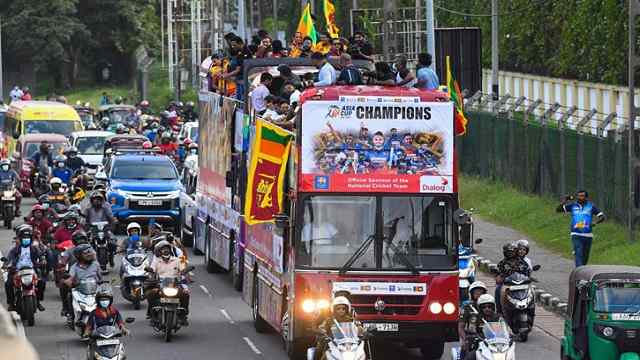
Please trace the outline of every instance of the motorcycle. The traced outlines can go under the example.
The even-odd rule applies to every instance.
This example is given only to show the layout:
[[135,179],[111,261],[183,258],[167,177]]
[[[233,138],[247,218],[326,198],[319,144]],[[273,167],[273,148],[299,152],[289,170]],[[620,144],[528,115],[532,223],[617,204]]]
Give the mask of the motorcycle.
[[[504,280],[503,288],[505,292],[504,302],[502,305],[503,314],[510,328],[519,341],[526,342],[533,326],[535,315],[535,296],[531,278],[518,272],[515,272]],[[535,265],[533,268],[534,272],[540,269],[540,265]]]
[[[365,344],[369,348],[368,335],[360,336],[358,328],[353,322],[338,323],[334,318],[334,323],[331,329],[331,336],[328,340],[328,346],[325,353],[320,358],[324,360],[336,360],[359,359],[363,360],[370,359],[367,355],[367,351],[365,351]],[[307,360],[313,360],[315,356],[316,347],[307,349]],[[370,347],[368,353],[371,354]]]
[[[476,359],[491,360],[515,360],[515,343],[509,333],[506,323],[502,320],[495,322],[485,322],[483,329],[483,339],[475,337],[475,344],[474,348],[476,353]],[[460,347],[453,347],[451,350],[452,360],[460,360]]]
[[[166,277],[158,278],[160,293],[160,305],[152,308],[151,311],[152,320],[151,324],[156,332],[162,332],[166,342],[170,342],[174,333],[178,331],[181,327],[180,318],[186,316],[186,309],[180,306],[180,300],[178,296],[180,287],[182,282],[182,278]],[[191,266],[184,270],[184,274],[192,271],[195,267]],[[148,268],[144,270],[150,271],[151,269]]]
[[35,197],[37,198],[43,194],[49,193],[50,189],[48,182],[48,174],[42,171],[35,170],[33,177],[32,191]]
[[122,286],[120,287],[123,297],[127,300],[133,303],[134,309],[140,309],[141,303],[145,298],[144,297],[143,285],[147,278],[145,272],[145,268],[150,264],[143,248],[138,248],[133,250],[127,251],[127,255],[122,258],[122,267],[121,276]]
[[[463,303],[469,299],[469,295],[468,290],[470,286],[475,280],[477,265],[476,261],[472,255],[473,249],[459,244],[458,249],[459,280],[459,291],[460,303]],[[482,239],[476,239],[474,243],[478,244],[482,242]]]
[[[120,339],[122,337],[122,333],[116,326],[110,325],[97,327],[91,335],[91,341],[87,350],[87,360],[125,360],[126,358],[124,345]],[[133,322],[134,318],[128,318],[124,321],[128,323]]]
[[92,311],[96,309],[96,304],[95,297],[97,290],[98,280],[91,278],[81,280],[79,284],[71,290],[71,298],[72,310],[68,316],[69,317],[67,322],[72,329],[75,330],[78,335],[82,336],[88,323],[89,316]]
[[[37,302],[37,295],[36,291],[39,279],[39,278],[35,269],[31,267],[24,267],[16,271],[16,272],[13,276],[14,298],[14,306],[21,319],[29,326],[34,326],[35,322],[35,317]],[[0,259],[3,263],[8,260],[4,257]]]
[[109,246],[109,240],[106,228],[108,226],[108,222],[104,221],[99,222],[95,222],[91,223],[90,228],[90,242],[93,246],[96,251],[96,256],[102,272],[104,273],[108,273],[107,264],[111,262],[112,263]]
[[2,195],[0,199],[0,203],[2,211],[2,215],[4,223],[4,225],[7,229],[11,229],[13,220],[14,220],[16,211],[16,190],[14,182],[11,180],[2,180],[0,183],[0,190],[2,191]]

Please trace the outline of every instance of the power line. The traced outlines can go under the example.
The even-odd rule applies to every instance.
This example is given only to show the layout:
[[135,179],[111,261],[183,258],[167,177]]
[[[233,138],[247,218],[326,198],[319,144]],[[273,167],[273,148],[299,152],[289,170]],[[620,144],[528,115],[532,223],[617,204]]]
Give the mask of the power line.
[[[434,7],[440,10],[454,14],[469,17],[492,17],[492,14],[479,14],[467,13],[460,11],[449,9],[439,5],[434,5]],[[537,2],[533,2],[528,5],[518,9],[502,13],[496,14],[499,16],[509,15],[523,12],[538,5],[544,4],[548,0],[541,0]]]

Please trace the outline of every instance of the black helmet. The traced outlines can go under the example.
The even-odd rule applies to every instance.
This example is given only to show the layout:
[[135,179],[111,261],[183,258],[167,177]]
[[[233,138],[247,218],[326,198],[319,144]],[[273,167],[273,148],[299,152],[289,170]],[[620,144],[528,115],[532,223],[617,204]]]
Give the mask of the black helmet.
[[91,245],[84,243],[86,244],[81,244],[73,248],[73,253],[76,258],[78,258],[82,255],[86,253],[93,252],[93,249]]
[[506,243],[508,244],[503,245],[503,254],[505,258],[511,258],[515,255],[516,249],[516,248],[515,244],[511,243]]
[[44,194],[38,197],[38,202],[41,204],[46,202],[49,203],[50,201],[49,196],[46,194]]
[[16,228],[16,235],[20,238],[22,238],[31,237],[33,233],[33,227],[30,225],[26,224],[22,224]]
[[72,235],[72,241],[76,246],[82,244],[88,244],[88,238],[87,234],[84,231],[80,230],[76,230]]
[[104,198],[101,192],[97,191],[93,191],[90,196],[90,201],[97,199],[104,200]]
[[[78,225],[78,216],[73,212],[69,212],[64,216],[63,220],[66,228],[68,228],[75,229]],[[74,220],[74,225],[70,227],[69,221],[71,220]]]

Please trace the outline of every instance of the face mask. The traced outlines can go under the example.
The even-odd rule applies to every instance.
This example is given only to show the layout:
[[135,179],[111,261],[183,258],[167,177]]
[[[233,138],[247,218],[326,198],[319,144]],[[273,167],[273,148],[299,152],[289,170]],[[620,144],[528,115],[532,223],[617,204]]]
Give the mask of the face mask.
[[42,205],[45,210],[49,208],[50,204],[48,203],[43,203]]
[[99,303],[100,307],[105,308],[106,308],[110,305],[110,301],[108,300],[100,300]]
[[133,234],[135,235],[131,235],[130,238],[132,241],[136,242],[140,240],[140,236],[137,234]]
[[197,149],[194,149],[190,150],[190,153],[193,155],[197,155]]
[[8,165],[5,165],[1,166],[2,171],[9,171],[9,167]]
[[58,168],[64,168],[65,164],[61,162],[57,164]]
[[25,238],[21,239],[21,246],[23,247],[27,247],[31,245],[31,239],[29,238]]

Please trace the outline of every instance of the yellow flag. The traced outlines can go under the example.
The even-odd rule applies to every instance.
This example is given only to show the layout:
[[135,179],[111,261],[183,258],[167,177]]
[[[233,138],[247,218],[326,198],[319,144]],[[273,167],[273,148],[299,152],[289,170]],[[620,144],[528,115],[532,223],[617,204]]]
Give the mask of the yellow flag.
[[331,38],[338,38],[340,29],[336,25],[335,15],[336,11],[333,2],[330,0],[323,0],[323,6],[325,18],[327,26],[327,31]]

